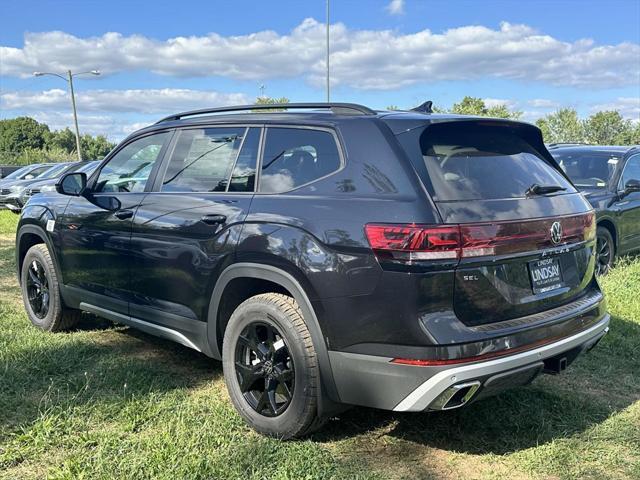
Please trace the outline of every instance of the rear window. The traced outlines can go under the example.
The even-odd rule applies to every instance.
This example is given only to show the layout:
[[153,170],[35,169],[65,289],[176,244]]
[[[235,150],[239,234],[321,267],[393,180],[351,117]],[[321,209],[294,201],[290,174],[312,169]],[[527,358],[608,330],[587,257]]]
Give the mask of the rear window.
[[552,154],[563,170],[571,179],[578,188],[605,188],[615,169],[621,158],[614,154],[603,152],[569,152],[552,152]]
[[524,197],[526,190],[534,184],[547,185],[557,185],[567,190],[564,192],[576,192],[565,177],[548,163],[534,147],[510,128],[498,126],[482,126],[465,123],[433,125],[425,129],[419,137],[417,146],[405,145],[409,138],[403,139],[399,136],[412,157],[420,156],[423,164],[417,170],[428,178],[424,179],[436,201],[480,200],[491,199]]

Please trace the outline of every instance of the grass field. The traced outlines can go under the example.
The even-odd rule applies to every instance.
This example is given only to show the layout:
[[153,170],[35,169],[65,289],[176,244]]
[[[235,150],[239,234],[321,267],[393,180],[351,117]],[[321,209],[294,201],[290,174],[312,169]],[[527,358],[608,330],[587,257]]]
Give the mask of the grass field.
[[165,478],[334,479],[351,478],[547,478],[640,479],[640,260],[624,261],[603,281],[613,319],[610,333],[593,352],[578,359],[564,375],[539,377],[531,386],[474,404],[462,410],[436,414],[400,414],[356,408],[331,421],[321,432],[303,441],[280,442],[257,435],[246,427],[231,406],[222,379],[221,365],[187,348],[88,316],[74,333],[47,335],[32,327],[25,316],[14,272],[14,230],[17,216],[0,212],[0,479],[54,478]]

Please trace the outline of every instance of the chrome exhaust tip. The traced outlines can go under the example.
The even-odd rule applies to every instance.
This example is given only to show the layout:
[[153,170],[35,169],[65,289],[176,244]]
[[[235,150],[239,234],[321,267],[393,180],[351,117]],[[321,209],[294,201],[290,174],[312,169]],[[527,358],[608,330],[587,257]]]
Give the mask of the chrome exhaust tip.
[[472,382],[464,383],[451,386],[441,393],[431,404],[428,408],[430,410],[437,410],[441,411],[446,410],[450,410],[462,407],[470,401],[479,389],[480,385],[480,381],[474,381]]

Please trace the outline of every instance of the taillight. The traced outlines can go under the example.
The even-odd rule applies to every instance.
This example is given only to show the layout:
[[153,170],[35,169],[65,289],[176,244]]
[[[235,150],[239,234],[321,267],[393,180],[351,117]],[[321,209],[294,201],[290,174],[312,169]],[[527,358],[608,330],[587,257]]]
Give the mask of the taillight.
[[[409,263],[415,261],[457,259],[523,253],[593,240],[595,236],[596,226],[594,212],[584,214],[562,217],[529,220],[440,226],[429,226],[413,224],[368,224],[365,228],[367,238],[377,257],[382,260],[386,259]],[[551,230],[557,221],[560,225],[560,235],[552,239]]]
[[459,226],[428,227],[413,224],[402,225],[367,224],[365,229],[368,240],[377,257],[409,262],[427,260],[457,259],[459,255]]
[[575,238],[577,242],[581,240],[588,241],[596,239],[596,228],[597,228],[595,216],[595,212],[590,212],[583,215],[567,218],[568,221],[564,228],[567,236],[571,238]]

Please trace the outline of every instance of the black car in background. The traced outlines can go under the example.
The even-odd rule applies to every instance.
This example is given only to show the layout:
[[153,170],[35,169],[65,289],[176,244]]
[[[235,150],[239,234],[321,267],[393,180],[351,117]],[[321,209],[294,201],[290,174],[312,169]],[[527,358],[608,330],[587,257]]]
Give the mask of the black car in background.
[[597,267],[598,273],[606,273],[613,264],[616,257],[640,249],[640,146],[596,146],[572,144],[549,146],[549,150],[561,167],[596,210],[597,220],[597,252],[598,258]]
[[54,194],[42,193],[31,198],[22,212],[16,235],[16,263],[27,316],[36,327],[51,332],[72,328],[84,311],[169,339],[221,361],[230,397],[238,412],[256,430],[283,439],[310,433],[347,404],[406,412],[455,409],[508,387],[529,384],[539,373],[561,373],[576,357],[592,348],[608,331],[606,301],[594,276],[596,232],[594,209],[572,184],[545,147],[539,128],[522,122],[432,113],[426,107],[410,112],[379,112],[359,104],[246,105],[175,114],[129,136],[91,174],[69,173],[62,177]]

